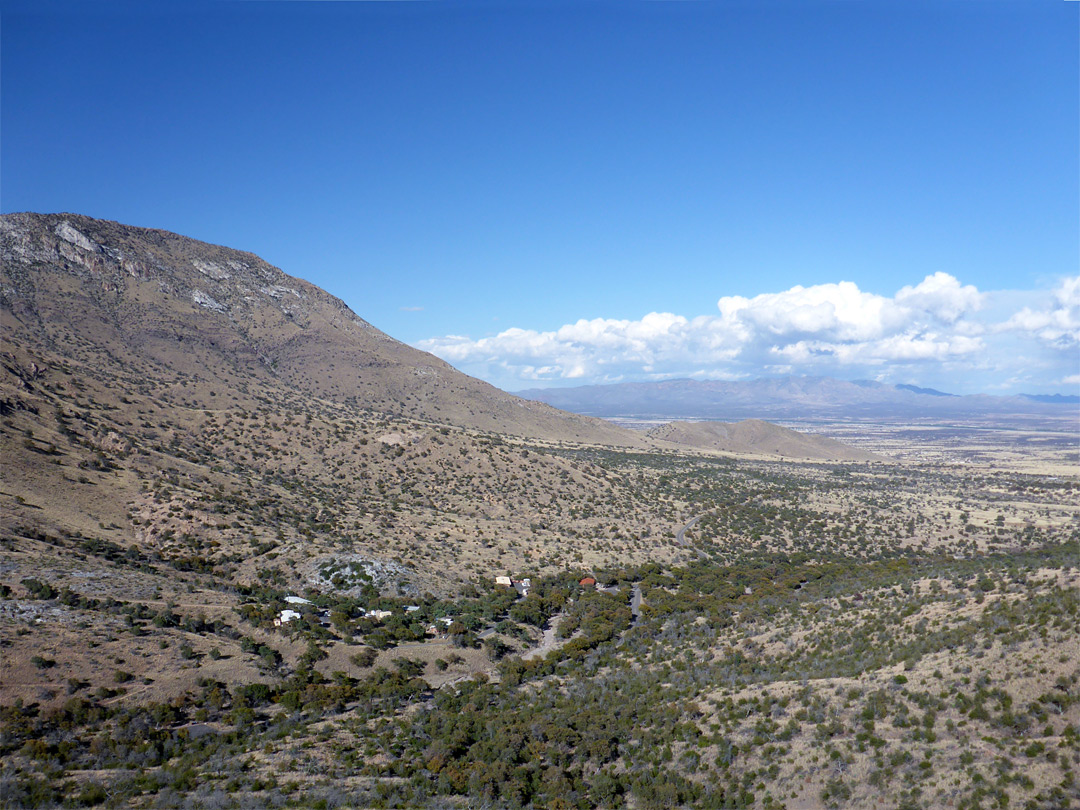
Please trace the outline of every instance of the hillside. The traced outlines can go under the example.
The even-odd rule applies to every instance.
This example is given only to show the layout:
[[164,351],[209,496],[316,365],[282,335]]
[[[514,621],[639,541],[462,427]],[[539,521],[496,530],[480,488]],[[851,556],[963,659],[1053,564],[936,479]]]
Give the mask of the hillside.
[[271,391],[464,428],[546,440],[625,445],[639,442],[633,434],[596,419],[584,418],[507,394],[383,333],[351,311],[342,301],[305,281],[289,276],[253,254],[208,244],[163,231],[136,228],[75,215],[12,214],[0,217],[0,255],[3,259],[2,309],[4,350],[26,353],[30,363],[70,362],[113,384],[132,379],[163,397],[210,405],[226,400],[250,404]]
[[[931,810],[942,807],[1073,807],[1078,797],[1074,774],[1080,751],[1080,675],[1074,651],[1078,601],[1076,481],[979,470],[818,465],[589,450],[567,452],[565,472],[601,476],[590,498],[574,501],[575,480],[557,487],[558,500],[535,510],[539,522],[571,511],[572,549],[587,556],[531,574],[528,596],[496,585],[483,569],[453,597],[372,589],[381,573],[344,556],[320,560],[299,604],[289,600],[277,549],[243,548],[270,575],[241,586],[223,565],[194,570],[192,561],[109,543],[101,533],[0,537],[0,631],[5,663],[0,691],[0,806],[209,807],[584,807],[641,808],[706,807]],[[680,540],[668,533],[652,542],[644,565],[595,568],[586,561],[596,546],[630,545],[612,532],[624,512],[623,497],[700,517]],[[544,468],[531,449],[516,473],[535,476]],[[663,562],[680,541],[693,563]],[[287,626],[273,624],[285,606],[298,614]],[[608,587],[591,587],[585,571]]]
[[[19,214],[0,218],[2,357],[0,361],[0,410],[4,461],[0,529],[14,535],[91,536],[250,584],[261,575],[298,588],[309,582],[311,565],[343,556],[395,569],[386,586],[451,592],[483,570],[560,564],[583,556],[573,540],[599,526],[601,510],[576,504],[628,497],[590,465],[529,451],[518,443],[643,444],[642,435],[505,394],[385,335],[351,312],[341,301],[253,256],[166,233],[78,217]],[[622,510],[625,528],[639,538],[668,525],[653,505],[637,504]],[[653,553],[651,541],[615,544],[595,559]]]
[[799,432],[760,420],[751,419],[735,423],[709,422],[674,422],[652,428],[646,435],[651,438],[690,447],[739,454],[766,455],[798,460],[843,461],[887,461],[884,457],[855,448],[829,438]]

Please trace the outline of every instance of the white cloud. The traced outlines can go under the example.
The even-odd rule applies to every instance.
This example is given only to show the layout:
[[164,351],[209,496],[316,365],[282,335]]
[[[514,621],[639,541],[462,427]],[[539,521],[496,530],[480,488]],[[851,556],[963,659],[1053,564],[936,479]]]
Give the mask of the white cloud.
[[840,340],[865,340],[880,336],[895,318],[888,299],[861,291],[851,281],[808,287],[797,286],[783,292],[762,294],[750,299],[738,296],[719,298],[718,307],[724,320],[744,326],[743,334],[763,333],[777,336],[816,335],[822,338]]
[[[860,290],[855,283],[844,281],[751,296],[723,296],[717,302],[718,314],[691,317],[655,311],[637,320],[600,319],[582,320],[546,332],[513,327],[480,339],[452,335],[424,340],[417,345],[473,373],[512,388],[517,381],[605,382],[682,377],[737,379],[766,373],[825,374],[886,378],[905,367],[904,379],[949,380],[960,371],[997,372],[1002,380],[1020,368],[1016,340],[1056,347],[1075,346],[1080,339],[1080,278],[1065,279],[1053,292],[1026,296],[1027,307],[1010,310],[993,323],[986,307],[988,295],[944,272],[936,272],[888,297]],[[1053,379],[1060,379],[1064,372],[1059,367]],[[930,370],[920,377],[916,369]]]
[[725,320],[739,323],[748,335],[765,333],[781,339],[799,336],[843,344],[861,343],[892,337],[903,331],[919,330],[935,323],[943,325],[954,325],[964,316],[981,308],[983,297],[974,286],[963,286],[952,276],[939,272],[926,278],[916,286],[905,286],[892,298],[863,292],[852,282],[819,285],[807,288],[797,286],[783,292],[762,294],[750,299],[736,296],[721,298],[717,305]]
[[954,323],[966,314],[981,310],[985,296],[972,285],[962,286],[956,278],[943,272],[936,272],[914,287],[904,286],[895,297],[895,303],[912,311],[922,311],[946,323]]
[[1026,305],[999,327],[1000,331],[1013,332],[1037,340],[1054,348],[1067,350],[1074,349],[1080,344],[1080,275],[1063,279],[1057,288],[1035,308]]
[[801,341],[783,346],[772,347],[770,351],[791,363],[804,366],[813,364],[816,359],[827,357],[835,359],[840,365],[880,365],[886,363],[901,363],[917,361],[942,361],[976,353],[984,349],[982,339],[963,336],[942,336],[931,334],[906,333],[884,337],[874,341],[843,343],[831,343],[820,341]]

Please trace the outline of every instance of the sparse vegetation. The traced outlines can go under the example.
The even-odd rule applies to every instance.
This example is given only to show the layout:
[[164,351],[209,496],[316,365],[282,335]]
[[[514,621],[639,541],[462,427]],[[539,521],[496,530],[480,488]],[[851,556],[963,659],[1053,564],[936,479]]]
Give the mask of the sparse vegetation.
[[[281,292],[254,307],[213,289],[213,300],[234,308],[235,334],[173,345],[194,305],[176,290],[208,278],[193,261],[266,285],[259,272],[294,283],[250,256],[186,241],[145,245],[139,231],[109,232],[90,233],[108,245],[95,276],[72,264],[83,309],[105,308],[121,281],[156,303],[152,321],[171,336],[152,352],[47,319],[3,356],[0,423],[5,459],[0,535],[0,635],[5,673],[0,702],[0,802],[3,806],[210,807],[284,806],[719,807],[1057,808],[1076,803],[1080,744],[1080,674],[1076,653],[1080,576],[1079,478],[991,465],[790,463],[604,445],[584,422],[499,432],[466,388],[444,398],[429,372],[355,382],[343,359],[308,368],[281,351],[261,358],[251,347],[307,324],[309,336],[331,321],[364,330],[313,288],[285,326]],[[47,315],[42,267],[7,260],[5,283]]]

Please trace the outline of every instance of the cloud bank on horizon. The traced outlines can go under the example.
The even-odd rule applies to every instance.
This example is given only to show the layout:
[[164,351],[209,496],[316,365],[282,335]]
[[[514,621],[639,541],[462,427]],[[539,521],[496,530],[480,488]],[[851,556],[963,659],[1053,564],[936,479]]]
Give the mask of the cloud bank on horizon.
[[691,317],[654,311],[637,320],[585,319],[546,332],[514,327],[480,339],[454,335],[430,338],[415,344],[471,374],[508,389],[686,378],[735,380],[777,375],[821,375],[938,387],[956,393],[1074,392],[1080,384],[1080,276],[1066,277],[1047,289],[983,291],[938,271],[888,297],[864,291],[851,282],[828,283],[747,297],[725,296],[716,301],[719,314]]

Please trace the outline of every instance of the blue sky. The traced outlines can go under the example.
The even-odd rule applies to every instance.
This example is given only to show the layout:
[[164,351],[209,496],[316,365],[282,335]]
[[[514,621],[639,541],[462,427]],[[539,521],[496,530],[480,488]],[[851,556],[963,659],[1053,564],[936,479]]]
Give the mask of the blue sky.
[[384,331],[507,389],[684,376],[731,379],[790,373],[909,382],[962,393],[1065,392],[1080,390],[1078,3],[1053,0],[666,2],[72,2],[0,0],[0,209],[74,212],[172,231],[250,251],[331,291]]

